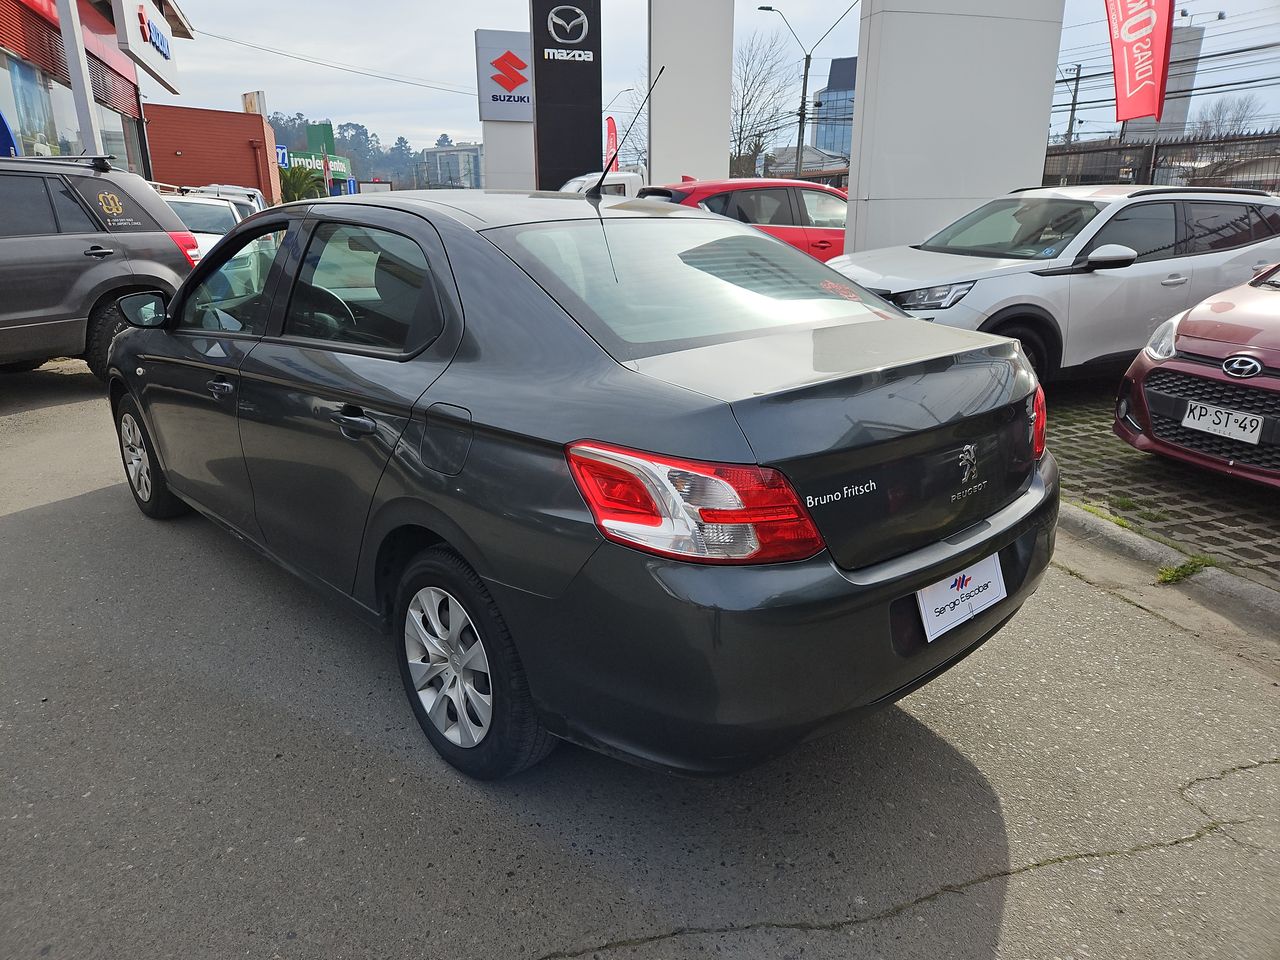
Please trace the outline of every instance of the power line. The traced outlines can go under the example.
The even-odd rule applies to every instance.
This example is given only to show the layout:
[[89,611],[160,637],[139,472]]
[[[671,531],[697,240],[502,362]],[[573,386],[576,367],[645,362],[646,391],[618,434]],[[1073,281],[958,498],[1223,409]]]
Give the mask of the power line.
[[437,82],[391,74],[379,73],[370,69],[328,61],[206,31],[195,31],[200,35],[206,36],[275,55],[340,71],[406,85],[466,96],[476,96],[476,90],[455,89]]
[[[1166,96],[1166,100],[1186,99],[1202,93],[1217,90],[1235,92],[1280,86],[1280,80],[1274,80],[1264,83],[1260,83],[1253,80],[1226,82],[1219,84],[1200,87],[1184,92],[1170,94]],[[1114,104],[1114,98],[1105,98],[1097,100],[1084,101],[1077,104],[1077,108],[1097,105],[1104,106]],[[1055,105],[1050,112],[1057,113],[1067,111],[1070,105]]]

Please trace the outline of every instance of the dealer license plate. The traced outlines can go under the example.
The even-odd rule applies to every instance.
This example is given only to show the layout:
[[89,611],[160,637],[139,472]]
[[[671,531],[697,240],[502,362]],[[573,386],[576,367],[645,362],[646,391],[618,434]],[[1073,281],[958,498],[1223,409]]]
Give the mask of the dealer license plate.
[[1241,413],[1218,407],[1189,400],[1182,422],[1184,427],[1253,444],[1259,444],[1264,418],[1251,414]]
[[931,642],[949,630],[968,620],[1007,596],[998,556],[993,555],[957,571],[948,577],[917,592],[917,598],[927,641]]

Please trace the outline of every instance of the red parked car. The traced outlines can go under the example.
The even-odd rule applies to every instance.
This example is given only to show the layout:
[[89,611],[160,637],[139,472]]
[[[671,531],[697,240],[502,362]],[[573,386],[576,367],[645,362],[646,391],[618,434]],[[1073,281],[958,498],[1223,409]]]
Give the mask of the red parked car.
[[1135,447],[1280,489],[1280,268],[1280,264],[1263,271],[1249,283],[1216,295],[1161,325],[1127,371],[1119,391],[1114,432]]
[[639,196],[694,206],[747,223],[804,251],[824,262],[844,252],[847,196],[844,191],[820,184],[796,180],[758,178],[701,181],[693,180],[671,185],[644,187],[639,192]]

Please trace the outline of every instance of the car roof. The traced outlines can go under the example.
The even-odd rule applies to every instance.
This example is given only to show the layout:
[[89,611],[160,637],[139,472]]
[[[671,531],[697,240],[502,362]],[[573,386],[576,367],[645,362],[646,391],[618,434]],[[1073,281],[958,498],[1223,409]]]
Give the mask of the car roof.
[[1092,185],[1033,187],[1012,191],[1019,196],[1084,200],[1115,201],[1142,196],[1164,195],[1173,196],[1248,196],[1265,198],[1269,195],[1264,191],[1214,187],[1174,186],[1163,186],[1136,184],[1098,184]]
[[188,202],[200,204],[223,206],[234,206],[233,202],[226,198],[197,194],[163,194],[162,197],[165,201],[173,201]]
[[658,201],[606,195],[592,200],[581,193],[490,190],[413,190],[323,198],[299,203],[319,206],[352,204],[394,208],[412,212],[429,212],[436,216],[443,214],[475,230],[529,223],[576,220],[642,218],[652,217],[708,219],[714,216],[694,208]]
[[694,189],[742,189],[766,187],[779,187],[786,186],[815,188],[823,190],[839,190],[828,185],[809,181],[781,178],[733,178],[729,179],[694,180],[653,186],[664,189],[688,191]]

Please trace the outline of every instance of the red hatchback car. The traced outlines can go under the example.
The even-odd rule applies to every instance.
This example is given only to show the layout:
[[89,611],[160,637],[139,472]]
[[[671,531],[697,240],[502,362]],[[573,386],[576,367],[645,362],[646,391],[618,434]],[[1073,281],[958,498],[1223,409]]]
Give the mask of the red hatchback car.
[[696,181],[641,188],[639,196],[694,206],[747,223],[804,251],[824,262],[844,252],[847,194],[836,188],[806,181],[764,178]]
[[1135,447],[1280,489],[1280,264],[1265,271],[1249,283],[1218,294],[1161,325],[1127,371],[1119,391],[1114,432]]

